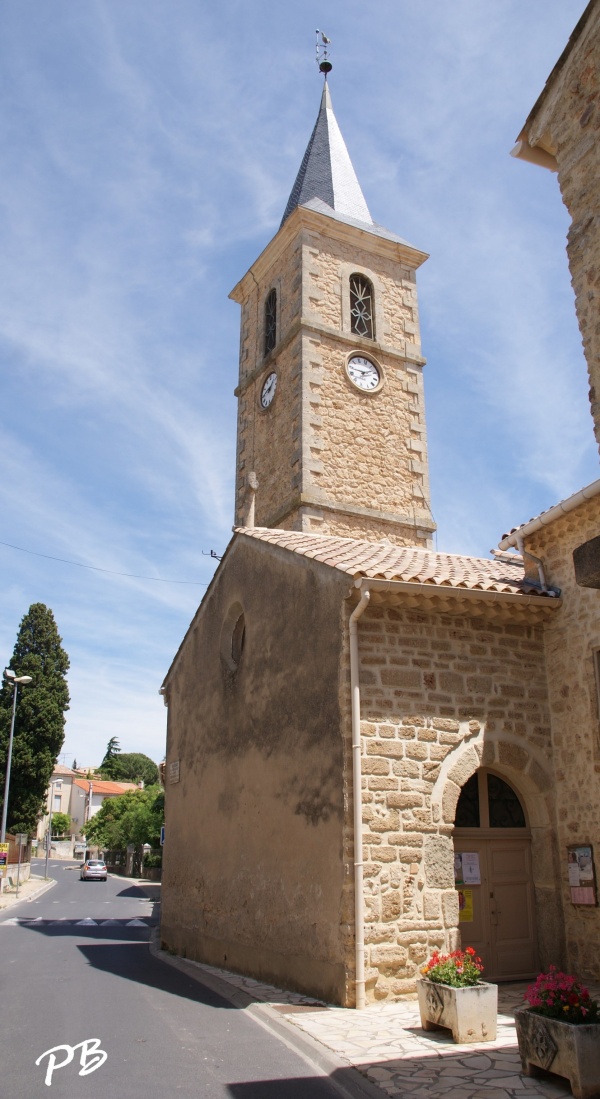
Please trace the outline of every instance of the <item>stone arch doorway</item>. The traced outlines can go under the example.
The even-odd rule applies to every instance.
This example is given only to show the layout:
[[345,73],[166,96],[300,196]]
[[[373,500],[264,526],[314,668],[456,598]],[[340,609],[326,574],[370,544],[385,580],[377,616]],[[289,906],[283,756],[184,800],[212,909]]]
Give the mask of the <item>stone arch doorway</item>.
[[515,790],[499,775],[487,768],[480,768],[463,784],[456,808],[454,840],[456,886],[459,892],[461,937],[463,946],[472,945],[484,961],[486,979],[511,980],[530,978],[538,972],[538,957],[531,852],[531,834],[524,804]]

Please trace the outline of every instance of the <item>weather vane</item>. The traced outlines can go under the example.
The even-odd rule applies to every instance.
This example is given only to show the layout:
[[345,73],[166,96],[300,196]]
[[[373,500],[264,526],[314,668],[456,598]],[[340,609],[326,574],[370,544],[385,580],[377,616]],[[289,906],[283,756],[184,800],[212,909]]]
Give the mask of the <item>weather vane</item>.
[[332,65],[329,59],[329,48],[331,44],[331,40],[321,31],[317,28],[316,33],[316,62],[320,70],[324,75],[326,80],[328,74],[332,69]]

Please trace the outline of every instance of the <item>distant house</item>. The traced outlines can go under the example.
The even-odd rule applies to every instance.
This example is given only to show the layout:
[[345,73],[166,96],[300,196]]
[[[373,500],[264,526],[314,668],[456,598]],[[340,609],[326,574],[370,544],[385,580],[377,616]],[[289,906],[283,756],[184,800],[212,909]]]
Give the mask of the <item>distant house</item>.
[[39,841],[43,840],[47,832],[50,808],[53,814],[59,812],[68,814],[72,821],[71,833],[79,836],[85,823],[98,812],[106,797],[116,797],[132,789],[137,789],[138,785],[133,782],[116,782],[93,777],[89,778],[82,777],[82,771],[72,769],[56,763],[47,792],[47,811],[38,824],[36,836]]
[[38,823],[36,836],[38,840],[42,840],[47,832],[50,810],[54,813],[59,812],[71,815],[71,799],[73,782],[77,777],[77,772],[61,764],[57,763],[54,768],[48,788],[46,800],[47,811]]
[[76,777],[73,781],[70,806],[70,812],[76,833],[80,833],[84,824],[100,810],[106,798],[117,797],[131,790],[139,789],[135,782],[121,782],[98,779],[88,779]]

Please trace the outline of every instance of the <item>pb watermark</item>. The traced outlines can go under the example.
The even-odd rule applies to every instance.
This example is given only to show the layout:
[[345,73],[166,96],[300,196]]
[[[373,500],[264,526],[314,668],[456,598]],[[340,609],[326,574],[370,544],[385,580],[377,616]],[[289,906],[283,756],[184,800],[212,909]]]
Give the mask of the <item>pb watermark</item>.
[[[45,1079],[45,1084],[51,1086],[53,1073],[57,1070],[64,1067],[73,1061],[76,1050],[81,1050],[79,1075],[84,1076],[93,1072],[104,1064],[107,1059],[107,1053],[99,1048],[101,1039],[91,1038],[72,1046],[67,1044],[55,1046],[42,1054],[34,1064],[39,1065],[47,1056],[48,1060]],[[59,1054],[63,1054],[62,1060],[58,1060]]]

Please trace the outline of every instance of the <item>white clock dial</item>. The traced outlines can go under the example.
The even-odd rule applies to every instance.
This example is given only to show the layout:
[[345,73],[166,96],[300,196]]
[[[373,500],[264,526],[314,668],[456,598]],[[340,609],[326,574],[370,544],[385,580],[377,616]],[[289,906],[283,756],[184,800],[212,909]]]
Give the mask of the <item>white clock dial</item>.
[[366,391],[374,391],[380,384],[381,378],[379,370],[375,364],[367,358],[362,356],[354,356],[348,361],[347,368],[348,375],[357,387]]
[[265,409],[269,407],[274,397],[277,384],[277,375],[275,372],[271,372],[266,379],[261,389],[260,400],[261,407]]

